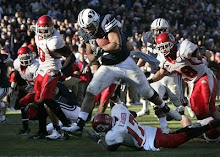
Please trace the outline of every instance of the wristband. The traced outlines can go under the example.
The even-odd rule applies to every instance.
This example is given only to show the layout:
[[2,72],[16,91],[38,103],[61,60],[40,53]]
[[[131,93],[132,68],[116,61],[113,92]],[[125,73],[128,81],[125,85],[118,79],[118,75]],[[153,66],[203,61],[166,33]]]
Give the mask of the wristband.
[[154,81],[151,79],[148,80],[149,83],[153,83]]
[[102,140],[103,139],[99,139],[97,143],[99,144]]

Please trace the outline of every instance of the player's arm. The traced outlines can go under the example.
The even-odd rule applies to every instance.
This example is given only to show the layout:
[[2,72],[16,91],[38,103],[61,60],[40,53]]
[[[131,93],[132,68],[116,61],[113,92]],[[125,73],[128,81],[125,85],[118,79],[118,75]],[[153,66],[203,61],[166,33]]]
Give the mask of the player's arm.
[[87,133],[89,138],[94,141],[97,142],[97,143],[103,151],[116,151],[119,147],[121,144],[119,143],[111,145],[109,145],[107,146],[102,140],[100,135],[98,134],[93,130],[88,130]]
[[55,53],[58,53],[67,58],[66,59],[66,60],[61,69],[62,72],[65,72],[72,64],[73,63],[74,63],[76,59],[74,54],[73,54],[69,48],[70,47],[65,46],[59,49],[57,49],[56,48]]
[[96,58],[95,55],[94,56],[92,52],[91,45],[88,43],[86,43],[86,50],[87,56],[88,58],[90,63],[91,63],[97,60],[97,56]]
[[98,142],[97,142],[101,149],[105,151],[115,151],[119,148],[121,144],[116,144],[107,146],[102,140],[101,138]]
[[122,44],[122,40],[120,34],[119,29],[117,26],[113,28],[108,34],[108,36],[109,44],[106,45],[102,47],[103,50],[108,52],[110,53],[114,53],[118,52],[121,48]]
[[149,81],[149,83],[152,83],[158,81],[168,74],[168,73],[165,69],[161,68],[159,68],[161,69],[157,71],[154,75]]

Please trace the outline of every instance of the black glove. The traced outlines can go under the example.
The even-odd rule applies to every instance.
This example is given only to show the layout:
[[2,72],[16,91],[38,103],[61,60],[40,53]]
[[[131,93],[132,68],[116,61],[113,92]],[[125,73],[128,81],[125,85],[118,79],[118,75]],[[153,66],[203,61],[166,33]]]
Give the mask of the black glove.
[[94,141],[97,142],[101,139],[101,136],[94,131],[92,130],[88,130],[87,133],[89,138]]
[[90,40],[89,42],[91,46],[92,52],[93,50],[93,55],[97,58],[98,58],[103,55],[105,51],[100,47],[98,45],[95,39]]

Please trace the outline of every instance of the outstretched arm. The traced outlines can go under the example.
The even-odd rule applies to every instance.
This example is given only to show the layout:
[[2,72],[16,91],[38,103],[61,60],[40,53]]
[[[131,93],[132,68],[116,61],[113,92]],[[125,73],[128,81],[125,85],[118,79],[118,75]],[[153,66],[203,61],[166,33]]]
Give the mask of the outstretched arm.
[[167,72],[168,73],[165,69],[161,68],[162,69],[158,70],[152,78],[152,79],[149,80],[149,83],[151,83],[161,80],[165,75],[166,77]]
[[98,143],[100,147],[103,151],[115,151],[119,148],[120,144],[116,144],[108,146],[102,141],[101,136],[94,131],[92,130],[88,130],[87,133],[89,138],[94,141]]

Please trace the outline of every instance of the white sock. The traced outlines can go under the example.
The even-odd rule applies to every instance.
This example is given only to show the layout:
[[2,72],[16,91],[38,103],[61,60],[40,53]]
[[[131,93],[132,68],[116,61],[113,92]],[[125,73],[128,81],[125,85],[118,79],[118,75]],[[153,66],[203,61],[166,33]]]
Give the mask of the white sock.
[[148,109],[148,100],[140,99],[140,102],[143,104],[142,109],[142,110],[147,111]]
[[163,117],[159,118],[159,122],[162,129],[163,128],[167,127],[167,122],[166,117]]
[[85,112],[80,112],[79,115],[79,117],[83,119],[85,122],[87,120],[89,113]]

